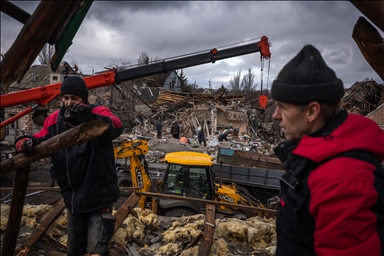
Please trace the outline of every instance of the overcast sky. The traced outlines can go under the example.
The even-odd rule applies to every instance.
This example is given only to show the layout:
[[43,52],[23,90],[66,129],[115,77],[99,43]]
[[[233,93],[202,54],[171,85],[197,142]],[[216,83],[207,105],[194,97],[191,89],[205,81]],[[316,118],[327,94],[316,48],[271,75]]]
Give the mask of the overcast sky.
[[[263,80],[263,88],[269,87],[284,65],[298,53],[304,45],[311,44],[319,49],[328,66],[334,70],[339,78],[343,80],[345,87],[349,87],[357,81],[361,81],[368,77],[379,83],[384,83],[367,62],[361,53],[351,35],[359,16],[364,16],[348,1],[195,1],[188,2],[166,1],[94,1],[88,12],[63,60],[71,64],[76,63],[84,74],[101,71],[112,63],[130,62],[134,65],[142,52],[146,52],[150,58],[158,57],[162,59],[211,49],[215,47],[219,50],[225,46],[267,35],[271,44],[271,60],[264,63]],[[228,85],[232,77],[241,70],[243,75],[251,68],[256,75],[255,81],[260,89],[261,74],[260,53],[255,53],[184,69],[189,82],[207,88],[209,79],[213,88],[217,88],[223,84]],[[22,28],[22,24],[1,12],[1,53],[4,54],[12,45]],[[32,15],[40,1],[10,1]],[[39,64],[38,59],[33,64]],[[383,38],[382,31],[378,29]]]

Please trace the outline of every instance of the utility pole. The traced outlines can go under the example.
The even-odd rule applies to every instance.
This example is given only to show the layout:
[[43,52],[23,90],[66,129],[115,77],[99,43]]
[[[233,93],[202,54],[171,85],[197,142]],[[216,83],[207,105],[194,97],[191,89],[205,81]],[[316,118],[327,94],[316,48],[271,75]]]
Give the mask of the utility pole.
[[196,89],[196,79],[192,78],[194,81],[194,86]]
[[88,65],[91,69],[92,67],[92,75],[94,75],[94,68],[92,66]]

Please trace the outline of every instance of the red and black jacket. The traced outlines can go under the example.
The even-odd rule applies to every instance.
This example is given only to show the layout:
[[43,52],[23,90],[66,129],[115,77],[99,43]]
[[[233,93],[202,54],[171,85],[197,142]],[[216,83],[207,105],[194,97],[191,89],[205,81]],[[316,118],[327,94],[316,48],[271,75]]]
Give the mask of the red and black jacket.
[[384,255],[384,170],[380,163],[384,160],[384,132],[371,120],[361,116],[347,113],[343,110],[335,119],[322,129],[302,138],[297,146],[286,141],[275,148],[275,152],[282,162],[286,171],[281,180],[280,203],[276,222],[277,236],[277,255]]
[[[103,135],[78,145],[70,147],[55,153],[51,156],[55,175],[67,208],[74,214],[90,212],[108,207],[120,197],[114,157],[112,140],[119,136],[122,132],[122,125],[120,119],[113,114],[108,108],[101,106],[90,105],[94,119],[101,119],[111,125]],[[65,108],[62,108],[47,117],[41,130],[33,136],[34,145],[46,140],[67,130],[68,130],[65,123],[66,119],[63,114]]]

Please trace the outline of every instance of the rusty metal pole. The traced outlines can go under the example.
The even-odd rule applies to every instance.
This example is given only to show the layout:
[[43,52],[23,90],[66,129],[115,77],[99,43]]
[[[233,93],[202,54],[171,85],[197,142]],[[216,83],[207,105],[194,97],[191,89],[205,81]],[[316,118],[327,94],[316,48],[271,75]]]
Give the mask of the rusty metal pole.
[[14,188],[14,192],[12,197],[12,201],[8,218],[7,226],[5,232],[2,251],[2,256],[14,256],[15,252],[17,240],[20,228],[20,224],[25,200],[25,197],[29,181],[30,164],[23,169],[19,169],[16,171]]

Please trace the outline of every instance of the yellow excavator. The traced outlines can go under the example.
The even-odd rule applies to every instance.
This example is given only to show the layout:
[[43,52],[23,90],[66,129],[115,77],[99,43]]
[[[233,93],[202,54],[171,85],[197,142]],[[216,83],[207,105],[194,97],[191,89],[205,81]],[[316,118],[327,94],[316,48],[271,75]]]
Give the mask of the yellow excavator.
[[[118,165],[117,169],[119,180],[119,187],[132,187],[137,188],[137,191],[144,192],[150,192],[152,184],[151,180],[148,173],[148,165],[145,159],[145,156],[148,152],[148,141],[145,139],[138,139],[134,140],[126,140],[119,142],[115,142],[116,144],[114,147],[114,156],[116,160],[120,159],[124,159],[125,163],[122,165]],[[144,195],[139,201],[139,206],[143,209],[145,208],[147,199]],[[125,196],[129,196],[133,191],[121,191],[121,195]],[[129,165],[126,163],[129,159]]]
[[[114,146],[114,154],[116,159],[124,159],[129,160],[129,166],[126,161],[118,170],[119,180],[119,187],[133,187],[142,192],[160,192],[163,194],[169,194],[187,197],[232,203],[234,207],[222,206],[218,207],[216,211],[224,216],[244,215],[249,218],[251,211],[245,211],[236,208],[236,204],[265,208],[260,201],[255,198],[244,188],[234,184],[228,185],[215,183],[212,157],[204,153],[181,151],[183,152],[174,152],[166,154],[165,159],[167,163],[167,167],[163,176],[159,179],[157,178],[156,188],[153,188],[147,162],[144,155],[148,153],[148,142],[146,139],[125,140]],[[159,214],[166,216],[172,216],[177,217],[197,214],[205,212],[205,204],[197,202],[164,198],[159,199]],[[143,209],[150,204],[147,197],[142,196],[139,202],[139,206]],[[130,194],[122,190],[121,194],[127,196]]]

